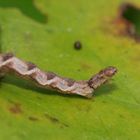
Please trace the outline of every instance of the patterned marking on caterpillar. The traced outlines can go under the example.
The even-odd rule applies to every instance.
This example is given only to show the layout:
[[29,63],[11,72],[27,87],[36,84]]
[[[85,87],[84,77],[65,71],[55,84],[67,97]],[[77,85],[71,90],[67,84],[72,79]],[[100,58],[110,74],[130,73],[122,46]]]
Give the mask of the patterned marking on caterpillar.
[[0,57],[0,73],[3,74],[9,73],[13,73],[23,78],[32,80],[40,87],[48,89],[56,90],[59,92],[66,94],[76,94],[90,98],[91,97],[92,97],[94,90],[109,80],[117,71],[117,69],[116,68],[111,66],[106,68],[102,70],[98,73],[90,78],[89,80],[78,81],[72,80],[74,79],[64,78],[59,76],[54,73],[50,72],[44,72],[40,70],[37,66],[30,62],[26,62],[21,60],[10,53],[6,53],[8,54],[1,54]]

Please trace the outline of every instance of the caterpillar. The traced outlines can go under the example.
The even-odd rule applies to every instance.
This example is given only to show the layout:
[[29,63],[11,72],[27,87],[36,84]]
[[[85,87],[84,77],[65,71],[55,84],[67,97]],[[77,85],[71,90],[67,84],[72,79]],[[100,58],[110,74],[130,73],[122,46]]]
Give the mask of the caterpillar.
[[11,53],[7,53],[5,54],[0,54],[0,75],[3,76],[8,73],[9,74],[13,74],[19,76],[19,77],[34,81],[37,86],[47,89],[55,90],[61,93],[66,94],[75,94],[83,96],[88,98],[92,97],[94,91],[103,84],[107,82],[117,71],[116,67],[110,66],[100,71],[88,80],[75,81],[75,80],[68,78],[66,78],[59,76],[52,72],[45,72],[41,70],[34,64],[30,62],[26,62],[16,57]]

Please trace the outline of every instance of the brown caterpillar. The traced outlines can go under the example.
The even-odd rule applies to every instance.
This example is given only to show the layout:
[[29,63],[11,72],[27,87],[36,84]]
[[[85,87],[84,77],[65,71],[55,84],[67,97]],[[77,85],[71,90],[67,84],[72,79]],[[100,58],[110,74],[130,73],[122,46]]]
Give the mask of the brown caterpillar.
[[0,73],[1,75],[5,75],[6,73],[10,73],[15,74],[23,78],[29,79],[33,81],[40,87],[48,89],[56,90],[59,92],[66,94],[76,94],[90,98],[93,94],[94,90],[106,82],[117,72],[117,69],[116,68],[111,66],[106,68],[102,70],[98,73],[90,78],[89,80],[77,81],[68,78],[64,78],[57,75],[51,72],[43,72],[32,63],[23,61],[19,59],[12,54],[10,53],[6,53],[8,54],[1,54],[0,57]]

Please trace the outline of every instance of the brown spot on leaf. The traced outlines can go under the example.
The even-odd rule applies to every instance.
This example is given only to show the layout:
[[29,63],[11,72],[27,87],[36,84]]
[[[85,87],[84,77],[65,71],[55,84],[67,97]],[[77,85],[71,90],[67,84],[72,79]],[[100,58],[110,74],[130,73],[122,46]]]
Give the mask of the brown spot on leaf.
[[[139,29],[137,28],[140,24],[140,8],[130,3],[124,3],[119,7],[118,12],[117,18],[113,21],[113,23],[115,26],[116,33],[120,35],[128,36],[135,39],[136,41],[140,41],[140,34],[138,30],[140,29],[139,27]],[[138,24],[139,22],[139,25],[136,24]]]
[[17,103],[14,103],[9,109],[10,112],[14,114],[21,114],[23,112],[21,108],[21,104]]
[[45,117],[51,121],[52,123],[59,124],[61,128],[65,127],[69,127],[70,126],[62,122],[58,119],[57,118],[50,115],[46,113],[45,112]]
[[55,123],[59,123],[59,120],[58,119],[54,117],[49,115],[50,114],[45,113],[45,117],[48,118],[51,122]]
[[85,70],[88,70],[92,67],[90,65],[86,63],[82,63],[81,66],[81,68]]

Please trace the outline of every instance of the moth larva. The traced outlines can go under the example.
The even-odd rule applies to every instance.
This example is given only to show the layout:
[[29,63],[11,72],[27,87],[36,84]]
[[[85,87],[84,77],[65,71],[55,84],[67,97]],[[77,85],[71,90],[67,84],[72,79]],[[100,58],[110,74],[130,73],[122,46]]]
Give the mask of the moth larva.
[[111,78],[117,71],[117,69],[116,68],[111,66],[106,68],[102,70],[98,73],[90,78],[89,80],[77,81],[74,80],[69,78],[64,78],[57,75],[51,72],[44,72],[42,71],[32,63],[23,61],[16,57],[12,54],[10,53],[6,53],[8,54],[1,54],[0,57],[0,75],[2,74],[11,73],[26,79],[29,79],[33,81],[40,87],[48,89],[56,90],[59,92],[66,94],[76,94],[87,97],[91,97],[95,89],[102,85],[103,84]]

